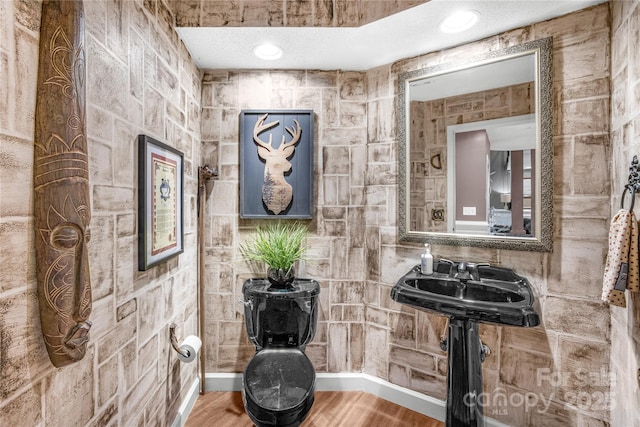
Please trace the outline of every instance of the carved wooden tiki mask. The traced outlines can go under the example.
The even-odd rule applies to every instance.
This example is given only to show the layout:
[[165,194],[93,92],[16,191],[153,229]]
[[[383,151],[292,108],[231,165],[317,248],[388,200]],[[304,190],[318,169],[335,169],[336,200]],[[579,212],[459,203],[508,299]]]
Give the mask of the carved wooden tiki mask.
[[82,1],[56,0],[45,0],[43,5],[40,40],[34,155],[34,214],[36,262],[40,315],[43,337],[50,359],[55,366],[61,367],[82,359],[85,355],[91,324],[88,319],[91,311],[91,293],[87,247],[90,217],[88,160],[85,121],[85,81],[84,14]]

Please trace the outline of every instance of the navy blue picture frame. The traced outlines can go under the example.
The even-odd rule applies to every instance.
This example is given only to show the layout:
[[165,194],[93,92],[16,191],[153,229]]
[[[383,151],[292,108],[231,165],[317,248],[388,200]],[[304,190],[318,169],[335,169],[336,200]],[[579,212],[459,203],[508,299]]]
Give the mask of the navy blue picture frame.
[[[284,218],[297,219],[311,219],[313,215],[313,181],[314,175],[313,152],[314,115],[313,110],[242,110],[240,114],[240,218],[280,219]],[[278,124],[268,128],[258,135],[263,142],[268,142],[271,136],[272,146],[275,150],[280,146],[283,136],[287,142],[291,141],[293,135],[285,129],[297,130],[296,120],[299,124],[301,132],[299,141],[295,145],[295,150],[287,159],[291,165],[291,169],[284,174],[284,179],[292,187],[293,193],[291,201],[285,210],[276,214],[269,209],[263,200],[262,188],[265,181],[265,173],[266,161],[260,158],[258,154],[258,145],[254,140],[253,134],[257,123],[265,116],[263,124],[272,124],[278,120]]]

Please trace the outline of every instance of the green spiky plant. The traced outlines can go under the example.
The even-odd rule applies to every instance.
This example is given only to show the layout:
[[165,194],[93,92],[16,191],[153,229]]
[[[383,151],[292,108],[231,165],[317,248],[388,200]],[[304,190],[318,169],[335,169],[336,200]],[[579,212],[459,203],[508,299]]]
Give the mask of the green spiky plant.
[[280,222],[262,227],[258,227],[253,238],[244,243],[239,246],[240,253],[246,260],[263,262],[271,269],[287,272],[291,271],[295,262],[299,260],[305,260],[306,247],[305,245],[308,232],[308,226],[298,223],[285,223]]

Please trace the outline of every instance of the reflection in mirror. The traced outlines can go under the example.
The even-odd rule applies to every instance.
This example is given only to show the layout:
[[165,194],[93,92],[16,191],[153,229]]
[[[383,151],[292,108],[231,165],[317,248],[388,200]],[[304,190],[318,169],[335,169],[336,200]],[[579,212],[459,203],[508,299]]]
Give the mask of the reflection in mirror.
[[399,76],[400,228],[400,240],[472,246],[548,251],[551,245],[552,144],[551,137],[551,54],[550,39],[544,39],[490,54],[465,64],[445,65],[404,73]]
[[452,233],[530,237],[535,236],[535,214],[531,208],[535,203],[535,171],[531,168],[535,161],[535,114],[523,115],[459,125],[448,126],[447,139],[447,156],[449,160],[447,172],[447,197],[445,206],[449,207],[446,231]]

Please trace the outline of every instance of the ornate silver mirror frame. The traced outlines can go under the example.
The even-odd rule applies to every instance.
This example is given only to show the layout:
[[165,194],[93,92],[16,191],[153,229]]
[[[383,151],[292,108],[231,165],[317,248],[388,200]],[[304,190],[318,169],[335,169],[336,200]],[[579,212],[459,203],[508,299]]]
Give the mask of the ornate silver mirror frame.
[[[498,51],[487,53],[460,63],[441,64],[436,66],[402,73],[398,76],[398,126],[399,148],[399,239],[403,241],[450,245],[548,252],[552,250],[552,225],[553,171],[552,111],[553,102],[552,93],[552,48],[551,37],[511,47]],[[448,77],[460,72],[468,73],[477,67],[504,62],[509,59],[523,57],[528,55],[533,56],[535,66],[534,75],[534,119],[536,139],[533,159],[535,176],[531,190],[535,196],[535,202],[531,207],[530,226],[535,232],[530,235],[512,235],[488,232],[484,234],[451,231],[451,225],[446,231],[438,232],[411,229],[410,189],[411,179],[410,139],[411,134],[410,99],[410,87],[418,82],[440,76]],[[445,212],[446,208],[429,212],[430,219],[445,221],[452,216]],[[438,156],[437,161],[446,165],[446,156],[444,161]],[[439,163],[434,165],[432,157],[431,166],[439,167]]]

